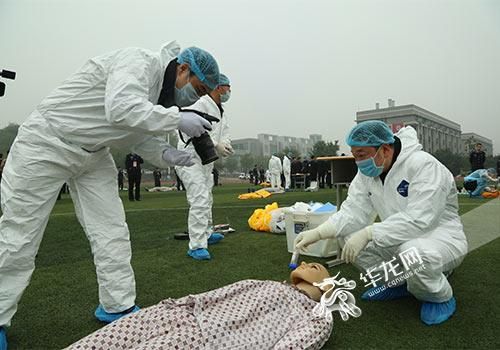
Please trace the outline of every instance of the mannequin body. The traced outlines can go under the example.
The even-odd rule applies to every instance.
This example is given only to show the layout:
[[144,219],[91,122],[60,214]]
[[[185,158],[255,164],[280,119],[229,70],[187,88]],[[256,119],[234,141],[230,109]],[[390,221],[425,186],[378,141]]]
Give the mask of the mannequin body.
[[98,330],[70,346],[69,349],[138,349],[159,348],[170,349],[177,345],[186,349],[194,349],[217,348],[221,349],[238,347],[253,349],[282,348],[307,349],[320,349],[328,339],[334,323],[323,318],[315,318],[311,311],[317,304],[310,296],[321,296],[321,290],[311,284],[322,280],[329,274],[321,264],[303,264],[291,273],[291,284],[270,281],[244,280],[210,291],[177,299],[167,299],[153,306],[140,310]]

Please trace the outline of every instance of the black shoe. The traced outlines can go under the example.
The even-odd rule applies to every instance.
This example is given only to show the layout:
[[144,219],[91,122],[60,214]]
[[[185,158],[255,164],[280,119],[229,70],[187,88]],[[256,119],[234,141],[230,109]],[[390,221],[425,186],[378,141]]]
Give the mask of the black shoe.
[[129,198],[129,201],[134,201],[134,199],[133,198]]
[[136,201],[141,201],[141,199],[136,199]]

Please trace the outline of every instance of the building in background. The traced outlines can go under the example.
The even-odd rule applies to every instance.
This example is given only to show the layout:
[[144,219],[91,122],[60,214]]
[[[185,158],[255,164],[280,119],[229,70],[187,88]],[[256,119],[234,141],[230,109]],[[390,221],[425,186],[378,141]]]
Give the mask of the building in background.
[[245,138],[241,139],[231,140],[231,144],[236,156],[242,156],[240,155],[250,154],[259,156],[262,155],[262,145],[258,139],[252,138]]
[[486,156],[493,156],[493,144],[492,140],[480,135],[470,132],[472,133],[463,133],[461,136],[463,153],[467,155],[472,151],[477,143],[482,143],[482,150],[485,152]]
[[308,156],[312,150],[315,143],[322,140],[322,135],[314,134],[309,135],[309,138],[304,138],[288,136],[282,136],[270,134],[258,134],[256,138],[248,138],[232,140],[231,142],[236,156],[241,156],[245,154],[251,154],[255,156],[270,156],[274,153],[281,152],[286,149],[295,149],[303,156]]
[[388,99],[388,107],[381,109],[379,103],[376,104],[376,108],[372,110],[361,111],[356,113],[356,122],[358,123],[369,120],[381,120],[388,124],[395,133],[404,126],[411,126],[416,130],[420,142],[423,146],[424,150],[430,153],[446,149],[458,154],[463,153],[463,148],[461,136],[461,126],[457,123],[417,106],[412,104],[408,105],[396,106],[394,100]]

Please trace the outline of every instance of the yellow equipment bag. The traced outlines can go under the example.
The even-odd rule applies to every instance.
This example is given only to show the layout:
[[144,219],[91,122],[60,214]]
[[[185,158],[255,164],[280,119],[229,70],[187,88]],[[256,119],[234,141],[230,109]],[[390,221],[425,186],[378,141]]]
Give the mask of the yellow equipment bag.
[[270,232],[270,228],[269,224],[271,220],[271,216],[270,212],[278,208],[278,204],[274,201],[273,203],[265,206],[265,209],[256,209],[248,220],[249,225],[252,230],[257,231]]
[[266,198],[272,195],[271,194],[271,193],[263,189],[259,190],[254,192],[242,194],[238,196],[238,199],[255,199]]

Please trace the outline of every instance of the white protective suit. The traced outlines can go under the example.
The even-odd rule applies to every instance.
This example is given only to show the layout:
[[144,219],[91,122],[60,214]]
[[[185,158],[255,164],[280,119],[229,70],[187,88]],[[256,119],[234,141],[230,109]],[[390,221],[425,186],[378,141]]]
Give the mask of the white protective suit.
[[8,325],[17,308],[17,304],[34,270],[34,262],[48,219],[61,187],[65,182],[69,183],[77,216],[91,244],[99,287],[99,300],[107,312],[120,312],[133,306],[136,297],[134,273],[130,264],[131,248],[123,205],[118,194],[116,166],[109,151],[109,146],[126,147],[161,168],[171,166],[162,159],[162,151],[170,147],[163,139],[155,137],[177,128],[180,116],[177,107],[167,108],[157,105],[166,66],[179,53],[180,48],[174,41],[162,48],[160,54],[137,48],[118,50],[92,59],[44,99],[21,126],[11,149],[1,184],[1,207],[4,215],[0,218],[0,325]]
[[285,189],[289,189],[290,188],[291,178],[290,179],[291,173],[291,162],[289,158],[285,155],[283,159],[283,172],[285,179]]
[[281,174],[283,171],[282,164],[280,158],[274,155],[272,155],[270,159],[268,164],[268,168],[270,172],[271,182],[271,187],[273,188],[277,188],[281,187]]
[[[426,268],[407,280],[407,289],[418,299],[431,302],[446,302],[452,297],[452,289],[443,272],[451,271],[460,264],[467,252],[467,243],[458,212],[457,192],[453,176],[446,167],[429,154],[423,151],[414,129],[406,126],[395,135],[400,138],[402,145],[401,152],[387,175],[383,185],[379,177],[368,177],[358,172],[349,188],[347,200],[343,202],[340,210],[330,218],[335,226],[340,245],[348,239],[349,235],[369,225],[373,224],[372,239],[356,259],[356,264],[366,271],[392,259],[408,249],[416,248]],[[376,276],[378,270],[384,278],[384,271],[376,268],[372,275]],[[377,214],[382,222],[374,223]]]
[[[178,145],[178,149],[192,152],[194,155],[194,165],[189,167],[177,166],[175,168],[176,172],[186,188],[186,194],[188,202],[190,206],[188,217],[188,229],[190,240],[189,245],[189,249],[207,248],[207,241],[212,231],[212,206],[213,202],[212,189],[214,184],[212,172],[214,165],[213,163],[202,165],[200,157],[196,153],[194,147],[191,142],[186,148],[183,141],[179,140]],[[230,140],[228,120],[226,113],[221,116],[220,110],[212,98],[208,95],[204,95],[194,104],[185,108],[193,109],[207,113],[217,118],[221,121],[212,125],[212,129],[209,134],[215,146],[222,142],[230,146]],[[185,142],[190,138],[183,135]]]

